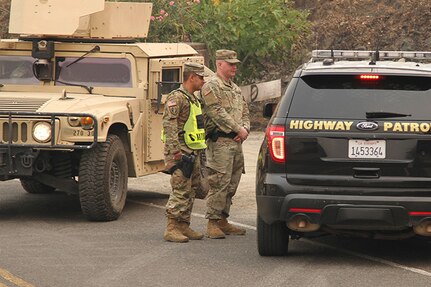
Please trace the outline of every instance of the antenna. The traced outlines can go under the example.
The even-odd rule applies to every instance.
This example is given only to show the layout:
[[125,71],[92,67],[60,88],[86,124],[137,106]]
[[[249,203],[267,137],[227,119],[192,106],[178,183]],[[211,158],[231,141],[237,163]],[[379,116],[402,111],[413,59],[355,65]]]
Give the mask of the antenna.
[[370,65],[376,65],[376,62],[380,60],[379,42],[379,39],[377,39],[377,43],[375,52],[372,53],[372,58],[369,64]]
[[372,52],[371,58],[371,62],[370,60],[369,65],[376,65],[376,62],[379,61],[380,57],[380,53],[377,47],[376,51]]
[[379,61],[380,59],[380,53],[379,48],[380,44],[379,40],[380,41],[378,37],[377,42],[375,56],[375,61]]

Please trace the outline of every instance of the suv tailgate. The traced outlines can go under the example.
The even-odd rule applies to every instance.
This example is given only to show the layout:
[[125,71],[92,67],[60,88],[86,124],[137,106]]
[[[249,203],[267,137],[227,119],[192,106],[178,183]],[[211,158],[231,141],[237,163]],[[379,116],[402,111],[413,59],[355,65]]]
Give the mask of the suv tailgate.
[[431,106],[430,77],[382,75],[373,82],[360,80],[359,75],[311,75],[299,79],[290,107],[285,127],[286,157],[286,169],[287,179],[291,184],[329,186],[394,188],[399,187],[422,188],[431,186],[431,114],[428,110]]

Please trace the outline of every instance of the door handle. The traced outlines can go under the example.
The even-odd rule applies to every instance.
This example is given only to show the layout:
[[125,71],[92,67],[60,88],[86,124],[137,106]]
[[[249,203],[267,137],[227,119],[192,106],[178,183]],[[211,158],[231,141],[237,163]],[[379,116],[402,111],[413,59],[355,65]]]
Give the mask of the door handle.
[[354,174],[353,172],[353,177],[356,178],[369,178],[367,179],[375,178],[379,178],[380,176],[380,168],[364,168],[356,167],[358,168],[353,168]]

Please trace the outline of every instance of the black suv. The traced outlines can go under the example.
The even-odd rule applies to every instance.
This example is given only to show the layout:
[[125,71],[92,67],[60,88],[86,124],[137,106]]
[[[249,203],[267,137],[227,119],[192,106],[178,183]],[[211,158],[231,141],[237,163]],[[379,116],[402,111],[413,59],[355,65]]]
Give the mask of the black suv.
[[296,71],[284,95],[276,107],[267,104],[264,114],[271,117],[259,154],[256,180],[258,249],[260,256],[287,255],[289,238],[297,239],[303,237],[326,233],[381,239],[402,239],[417,236],[431,236],[431,63],[431,52],[369,51],[342,51],[317,50],[312,52],[312,59]]

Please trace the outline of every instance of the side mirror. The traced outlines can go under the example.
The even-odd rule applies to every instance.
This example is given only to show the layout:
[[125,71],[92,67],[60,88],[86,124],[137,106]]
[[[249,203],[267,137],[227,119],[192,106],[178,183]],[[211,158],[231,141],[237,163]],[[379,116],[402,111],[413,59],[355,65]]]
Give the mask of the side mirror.
[[277,105],[276,103],[268,103],[266,104],[265,105],[263,111],[263,117],[267,118],[271,118],[274,112]]

